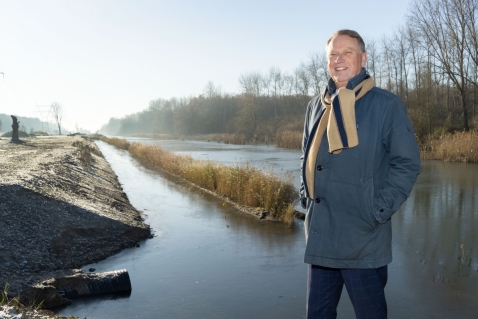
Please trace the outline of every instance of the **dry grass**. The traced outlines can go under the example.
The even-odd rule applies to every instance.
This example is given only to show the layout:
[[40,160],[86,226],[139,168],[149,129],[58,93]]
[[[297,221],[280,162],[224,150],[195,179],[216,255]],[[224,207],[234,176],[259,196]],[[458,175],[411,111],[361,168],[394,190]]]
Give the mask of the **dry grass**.
[[3,306],[12,307],[17,310],[23,309],[28,310],[38,310],[42,307],[43,303],[43,301],[31,303],[28,308],[26,307],[22,304],[20,295],[13,297],[9,297],[8,294],[8,290],[9,286],[7,282],[4,286],[3,291],[1,291],[0,304],[0,306]]
[[296,217],[297,212],[293,204],[290,204],[287,208],[283,216],[283,222],[289,225],[291,225],[293,224]]
[[429,136],[422,148],[422,152],[421,154],[423,159],[436,159],[448,162],[455,162],[478,163],[478,131],[470,131],[468,132],[456,132],[452,134],[450,133],[444,134],[438,137]]
[[113,145],[119,148],[124,150],[128,150],[131,144],[132,143],[130,143],[123,139],[115,138],[108,138],[104,136],[103,135],[100,139],[105,142],[109,144]]
[[238,204],[266,210],[273,219],[281,220],[289,224],[293,223],[294,211],[293,204],[298,196],[292,182],[291,176],[279,177],[269,172],[263,171],[246,163],[242,165],[228,166],[211,161],[195,160],[189,155],[181,155],[175,154],[160,147],[138,143],[130,143],[116,139],[104,138],[101,140],[119,147],[126,145],[131,155],[143,162],[168,172],[192,183],[226,198]]
[[76,155],[77,155],[78,159],[80,159],[82,165],[85,166],[90,166],[91,163],[93,158],[91,153],[98,155],[100,155],[98,150],[93,146],[86,139],[82,139],[80,140],[76,140],[72,142],[72,146],[76,147],[77,151]]
[[246,143],[246,136],[243,134],[221,134],[222,141],[226,144],[230,144],[243,145]]
[[276,133],[275,139],[275,143],[276,147],[279,147],[293,149],[301,149],[302,147],[302,140],[303,132],[301,131],[280,131]]

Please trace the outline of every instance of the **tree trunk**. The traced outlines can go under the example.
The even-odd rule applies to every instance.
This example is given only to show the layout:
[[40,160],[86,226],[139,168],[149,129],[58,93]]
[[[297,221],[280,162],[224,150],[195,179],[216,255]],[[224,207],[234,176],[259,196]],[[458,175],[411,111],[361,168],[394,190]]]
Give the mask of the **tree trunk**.
[[467,109],[466,92],[461,92],[461,99],[463,111],[463,123],[464,131],[469,131],[468,114]]
[[12,126],[12,137],[11,141],[14,142],[20,142],[18,134],[19,122],[18,122],[16,117],[12,115],[11,116],[13,121]]

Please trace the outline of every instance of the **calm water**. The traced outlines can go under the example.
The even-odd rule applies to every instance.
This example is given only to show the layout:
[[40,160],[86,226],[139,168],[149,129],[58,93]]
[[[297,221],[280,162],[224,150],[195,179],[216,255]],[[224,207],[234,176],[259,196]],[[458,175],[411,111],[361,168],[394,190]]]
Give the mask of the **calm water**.
[[[298,222],[291,228],[275,222],[265,222],[239,212],[222,201],[160,173],[145,169],[125,152],[98,141],[99,147],[117,174],[132,204],[147,215],[147,220],[157,236],[142,243],[140,248],[128,249],[102,262],[84,266],[85,270],[93,266],[99,272],[125,268],[129,271],[133,288],[131,295],[127,297],[104,296],[85,300],[75,300],[73,305],[58,311],[58,314],[94,318],[303,318],[305,313],[306,265],[302,263],[305,244],[303,222]],[[477,189],[478,165],[445,163],[434,161],[423,162],[423,171],[409,200],[393,218],[394,239],[393,244],[394,261],[389,267],[389,281],[386,288],[390,319],[417,318],[478,318],[478,236],[476,232],[478,214]],[[251,164],[278,172],[289,172],[297,178],[300,152],[264,146],[238,146],[204,142],[139,140],[143,142],[157,144],[176,152],[191,154],[194,158],[209,159],[230,164],[247,161]],[[354,318],[352,309],[344,288],[344,295],[339,305],[339,318]]]

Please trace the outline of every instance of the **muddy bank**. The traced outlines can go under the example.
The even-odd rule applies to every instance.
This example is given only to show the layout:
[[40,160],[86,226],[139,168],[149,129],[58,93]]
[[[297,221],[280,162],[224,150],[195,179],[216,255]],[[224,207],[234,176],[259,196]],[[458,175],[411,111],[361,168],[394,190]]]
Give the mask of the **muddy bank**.
[[23,284],[30,285],[59,274],[69,274],[71,270],[106,258],[128,247],[133,247],[140,241],[150,236],[149,226],[144,223],[140,213],[129,202],[116,176],[94,143],[80,137],[68,137],[40,137],[23,139],[24,143],[12,144],[9,139],[4,138],[0,139],[0,285],[10,284],[9,295],[15,295],[21,292]]

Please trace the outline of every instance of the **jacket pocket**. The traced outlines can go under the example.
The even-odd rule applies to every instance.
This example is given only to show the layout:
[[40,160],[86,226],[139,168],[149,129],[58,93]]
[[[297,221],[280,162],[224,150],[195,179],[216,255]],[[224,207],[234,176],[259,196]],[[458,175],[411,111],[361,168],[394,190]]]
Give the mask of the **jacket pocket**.
[[362,181],[362,188],[363,202],[364,204],[362,208],[362,213],[363,217],[371,226],[376,227],[379,223],[375,217],[373,204],[374,198],[374,184],[373,175]]

